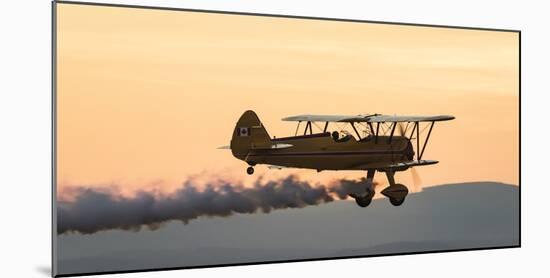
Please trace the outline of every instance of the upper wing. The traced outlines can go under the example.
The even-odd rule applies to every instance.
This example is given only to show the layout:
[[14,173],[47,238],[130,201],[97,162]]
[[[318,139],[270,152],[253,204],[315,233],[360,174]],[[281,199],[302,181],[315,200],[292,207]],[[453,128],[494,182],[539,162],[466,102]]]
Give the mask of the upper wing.
[[373,115],[375,116],[370,116],[363,120],[365,122],[426,122],[445,121],[452,120],[456,117],[448,115],[426,116],[401,116],[381,115]]
[[370,115],[358,115],[354,116],[346,115],[307,115],[300,115],[288,117],[281,119],[284,121],[308,121],[317,122],[315,121],[324,122],[427,122],[444,121],[451,120],[456,117],[448,115],[426,116],[405,116],[372,114]]
[[344,120],[356,117],[362,117],[362,115],[353,116],[349,115],[315,115],[303,114],[305,115],[301,115],[286,117],[281,120],[286,121],[302,121],[323,122],[340,122]]

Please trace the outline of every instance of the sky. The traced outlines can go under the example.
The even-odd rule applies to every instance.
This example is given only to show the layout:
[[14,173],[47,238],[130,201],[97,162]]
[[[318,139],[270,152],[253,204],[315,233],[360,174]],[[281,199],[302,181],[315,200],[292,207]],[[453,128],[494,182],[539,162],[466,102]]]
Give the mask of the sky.
[[[370,113],[426,115],[448,114],[456,116],[456,120],[436,124],[423,158],[439,160],[439,164],[418,169],[425,187],[456,182],[491,181],[519,185],[519,94],[518,33],[393,25],[247,16],[62,4],[57,4],[57,169],[58,191],[70,186],[117,186],[121,191],[149,190],[173,190],[189,177],[206,178],[224,177],[245,181],[255,179],[245,174],[246,164],[234,158],[231,153],[216,148],[228,144],[236,121],[246,109],[256,111],[269,133],[281,137],[294,134],[295,124],[279,120],[284,117],[299,114],[366,114]],[[277,177],[292,173],[322,182],[334,178],[364,176],[361,172],[346,171],[319,173],[309,170],[270,170],[256,166],[256,176]],[[406,184],[411,182],[410,173],[398,173],[397,181]]]

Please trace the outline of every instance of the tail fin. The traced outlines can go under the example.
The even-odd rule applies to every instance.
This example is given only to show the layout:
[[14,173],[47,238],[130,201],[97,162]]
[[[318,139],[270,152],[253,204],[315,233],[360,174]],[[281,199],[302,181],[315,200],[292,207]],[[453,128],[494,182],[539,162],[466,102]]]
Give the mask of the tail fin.
[[240,159],[245,160],[250,150],[254,148],[261,148],[272,144],[268,133],[259,119],[255,112],[251,110],[246,110],[239,119],[234,130],[231,142],[231,149],[234,156]]

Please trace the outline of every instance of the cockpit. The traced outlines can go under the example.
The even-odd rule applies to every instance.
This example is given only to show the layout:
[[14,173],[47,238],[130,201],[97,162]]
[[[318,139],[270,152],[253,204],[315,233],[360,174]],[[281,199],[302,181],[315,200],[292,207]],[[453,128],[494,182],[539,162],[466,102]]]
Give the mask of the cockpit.
[[287,137],[278,139],[301,138],[324,137],[331,137],[335,143],[344,143],[353,140],[360,142],[370,141],[373,137],[367,123],[350,123],[346,122],[342,123],[330,122],[330,127],[328,121],[321,124],[319,122],[311,121],[306,121],[305,127],[302,127],[302,121],[298,121],[294,136]]

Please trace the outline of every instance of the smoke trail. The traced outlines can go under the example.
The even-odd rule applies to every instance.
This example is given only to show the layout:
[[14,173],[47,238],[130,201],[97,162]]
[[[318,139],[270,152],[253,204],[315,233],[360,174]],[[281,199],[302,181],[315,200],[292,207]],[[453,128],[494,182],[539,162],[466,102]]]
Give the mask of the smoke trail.
[[357,180],[339,180],[329,186],[313,185],[304,181],[299,181],[296,176],[290,176],[279,180],[262,182],[258,179],[252,187],[245,187],[224,182],[217,186],[207,185],[204,190],[199,190],[189,181],[185,182],[182,187],[172,194],[166,195],[156,195],[150,192],[139,192],[133,197],[124,197],[119,194],[88,188],[73,188],[74,199],[70,201],[59,201],[57,209],[57,230],[58,234],[74,232],[89,234],[104,230],[115,229],[138,231],[144,226],[152,230],[159,228],[163,223],[173,220],[179,220],[186,224],[191,220],[204,216],[210,217],[214,216],[225,217],[236,213],[247,214],[259,212],[268,213],[272,210],[290,208],[298,208],[332,202],[335,198],[346,199],[349,193],[360,193],[365,191],[365,179]]

